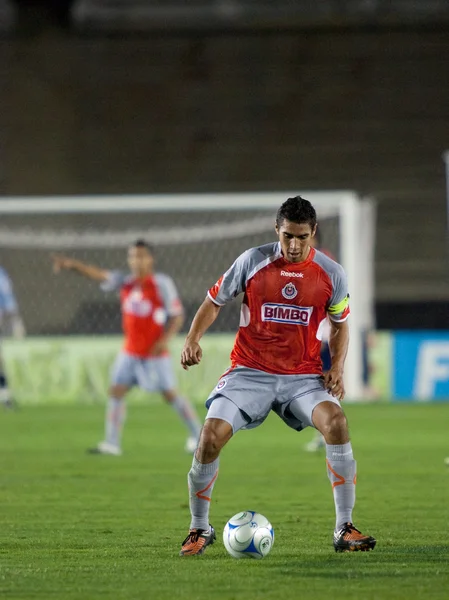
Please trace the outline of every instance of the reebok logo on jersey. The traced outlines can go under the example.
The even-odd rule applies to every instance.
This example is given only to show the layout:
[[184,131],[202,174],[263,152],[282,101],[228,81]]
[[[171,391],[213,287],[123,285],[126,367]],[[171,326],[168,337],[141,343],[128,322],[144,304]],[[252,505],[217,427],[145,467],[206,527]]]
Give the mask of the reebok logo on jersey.
[[290,272],[282,270],[281,269],[280,275],[286,277],[296,277],[303,278],[304,276],[304,274],[302,272],[298,273],[294,272]]
[[291,305],[267,303],[262,305],[262,321],[268,321],[282,323],[287,323],[306,326],[309,325],[311,315],[313,311],[313,307],[303,307]]

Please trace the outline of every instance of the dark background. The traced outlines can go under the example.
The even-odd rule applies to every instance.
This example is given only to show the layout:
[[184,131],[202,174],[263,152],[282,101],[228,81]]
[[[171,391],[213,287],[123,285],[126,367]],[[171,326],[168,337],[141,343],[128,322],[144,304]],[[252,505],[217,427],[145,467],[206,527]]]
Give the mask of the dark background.
[[[129,18],[111,18],[110,1],[82,2],[84,10],[75,12],[76,3],[49,1],[15,1],[16,13],[0,41],[0,192],[6,196],[68,194],[182,192],[303,189],[353,189],[378,201],[376,269],[377,320],[380,328],[449,328],[449,303],[443,151],[449,147],[449,9],[445,2],[350,2],[272,2],[280,14],[264,11],[268,3],[241,2],[241,13],[204,18],[211,5],[207,1],[194,3],[197,11],[188,18],[178,16],[185,3],[148,1],[122,3]],[[161,18],[151,13],[152,6],[162,5],[171,9]]]

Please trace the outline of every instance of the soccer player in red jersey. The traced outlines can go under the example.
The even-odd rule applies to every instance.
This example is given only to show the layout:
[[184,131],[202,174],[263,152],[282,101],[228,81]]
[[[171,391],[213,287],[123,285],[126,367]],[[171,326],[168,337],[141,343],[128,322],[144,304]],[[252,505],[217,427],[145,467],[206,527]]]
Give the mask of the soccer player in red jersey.
[[117,455],[121,454],[121,436],[126,410],[124,399],[129,390],[136,385],[149,392],[159,391],[163,397],[176,411],[189,429],[190,434],[186,444],[186,451],[193,453],[197,445],[201,426],[196,412],[189,402],[176,391],[176,383],[168,348],[169,341],[180,329],[184,321],[183,308],[173,281],[168,275],[153,272],[154,258],[151,246],[143,240],[138,240],[128,248],[128,263],[131,274],[105,270],[68,257],[57,255],[53,257],[54,271],[71,270],[100,283],[105,291],[119,291],[122,314],[122,323],[125,336],[124,345],[115,362],[113,369],[105,422],[105,439],[89,452],[93,453]]
[[[215,481],[217,477],[220,451],[238,430],[259,426],[273,410],[288,426],[298,431],[309,426],[315,427],[325,438],[328,475],[333,489],[336,512],[336,521],[333,542],[336,551],[372,550],[376,542],[375,538],[362,534],[352,523],[352,512],[355,502],[356,466],[350,441],[346,418],[340,404],[345,394],[343,375],[349,339],[347,319],[350,313],[346,276],[342,267],[324,254],[310,246],[317,224],[316,213],[310,202],[298,196],[283,203],[278,211],[275,226],[279,241],[250,249],[243,253],[209,291],[207,297],[196,314],[182,350],[181,363],[185,369],[200,363],[202,357],[201,338],[217,317],[221,307],[243,292],[240,325],[231,355],[231,368],[222,376],[206,402],[208,413],[188,477],[191,518],[190,531],[183,543],[180,554],[186,556],[202,554],[215,538],[215,532],[209,521],[210,502]],[[331,322],[330,345],[332,361],[329,371],[323,377],[320,350],[319,329],[328,316]]]

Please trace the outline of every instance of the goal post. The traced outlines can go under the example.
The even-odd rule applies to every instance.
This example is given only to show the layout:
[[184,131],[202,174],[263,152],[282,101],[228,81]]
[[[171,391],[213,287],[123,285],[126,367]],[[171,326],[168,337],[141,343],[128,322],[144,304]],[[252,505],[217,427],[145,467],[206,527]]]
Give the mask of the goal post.
[[[106,268],[125,267],[123,250],[137,238],[143,237],[155,245],[158,268],[172,275],[188,308],[188,319],[205,296],[207,290],[239,254],[247,248],[275,240],[274,225],[276,210],[287,197],[296,196],[298,192],[261,193],[89,196],[3,198],[0,202],[0,239],[1,263],[12,276],[30,335],[66,335],[116,333],[119,325],[117,305],[112,310],[94,286],[87,287],[77,278],[52,278],[49,266],[49,253],[57,251],[71,253],[80,259],[97,263]],[[362,333],[373,312],[374,298],[374,245],[375,209],[372,201],[362,199],[353,191],[307,191],[300,193],[316,207],[324,244],[347,271],[351,300],[351,339],[346,366],[347,398],[357,400],[362,394]],[[235,331],[238,320],[233,309],[228,312],[224,308],[222,326],[227,332]]]

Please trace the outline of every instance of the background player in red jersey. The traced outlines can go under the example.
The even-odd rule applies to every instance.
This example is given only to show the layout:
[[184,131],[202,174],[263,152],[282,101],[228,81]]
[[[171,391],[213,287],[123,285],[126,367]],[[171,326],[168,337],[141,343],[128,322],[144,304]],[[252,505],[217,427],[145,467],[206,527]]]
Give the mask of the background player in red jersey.
[[168,346],[170,340],[181,328],[184,320],[183,308],[174,283],[168,275],[153,272],[154,259],[152,250],[149,244],[142,240],[137,240],[128,250],[128,263],[131,274],[102,269],[65,256],[57,255],[53,257],[54,271],[71,270],[100,283],[104,291],[120,291],[123,330],[125,335],[124,345],[116,360],[113,368],[105,424],[105,439],[92,449],[92,453],[121,455],[121,435],[125,417],[125,409],[124,397],[131,388],[136,385],[149,392],[159,391],[165,399],[177,412],[190,431],[190,435],[186,444],[186,451],[193,453],[197,445],[201,426],[196,412],[189,401],[178,394]]
[[[259,426],[272,410],[289,426],[299,431],[308,426],[317,428],[325,438],[328,475],[332,485],[336,511],[336,522],[333,540],[335,551],[371,550],[377,540],[358,531],[352,523],[352,512],[355,502],[356,466],[349,437],[347,421],[339,402],[345,395],[343,374],[349,339],[347,319],[349,315],[349,298],[345,273],[342,267],[310,245],[316,230],[316,213],[310,202],[298,196],[287,200],[278,211],[276,221],[277,242],[251,249],[242,254],[210,290],[193,321],[181,355],[181,364],[186,369],[201,362],[200,339],[217,317],[222,306],[243,292],[240,326],[231,355],[232,366],[220,379],[207,401],[208,413],[188,477],[191,517],[190,532],[182,544],[181,555],[199,555],[215,540],[215,532],[209,521],[209,507],[214,484],[217,477],[220,451],[237,430]],[[316,335],[328,315],[331,322],[330,347],[332,362],[329,370],[323,378],[320,354],[321,342]]]

